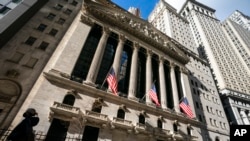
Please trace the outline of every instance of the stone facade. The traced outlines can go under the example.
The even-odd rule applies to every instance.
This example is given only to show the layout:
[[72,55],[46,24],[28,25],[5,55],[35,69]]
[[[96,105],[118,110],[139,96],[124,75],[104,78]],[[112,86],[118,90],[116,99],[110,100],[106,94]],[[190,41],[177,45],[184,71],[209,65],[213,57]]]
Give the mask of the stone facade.
[[[117,141],[122,140],[136,141],[141,140],[155,141],[168,140],[206,140],[207,138],[224,140],[228,139],[228,125],[224,131],[216,128],[210,127],[195,118],[191,119],[184,114],[179,107],[179,103],[183,97],[187,97],[190,106],[196,118],[198,111],[195,109],[189,77],[190,73],[186,66],[190,60],[182,46],[168,36],[157,30],[149,23],[121,9],[116,5],[110,1],[98,0],[96,1],[88,0],[83,3],[82,10],[78,14],[62,39],[56,48],[54,53],[51,57],[46,66],[31,90],[25,102],[13,122],[11,128],[18,124],[22,118],[22,114],[27,108],[31,107],[37,109],[40,119],[39,123],[34,130],[47,134],[46,140],[70,137],[77,137],[87,140],[97,140],[101,141],[113,140]],[[105,78],[108,73],[111,66],[113,67],[117,75],[119,96],[114,95],[108,88]],[[156,87],[157,93],[161,106],[157,108],[147,94],[153,83]]]

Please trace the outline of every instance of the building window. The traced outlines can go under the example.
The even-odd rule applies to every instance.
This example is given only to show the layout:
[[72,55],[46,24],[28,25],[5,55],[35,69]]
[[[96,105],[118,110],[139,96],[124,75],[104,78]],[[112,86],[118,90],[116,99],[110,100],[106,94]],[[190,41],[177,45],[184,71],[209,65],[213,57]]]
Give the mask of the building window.
[[7,61],[10,61],[15,63],[19,63],[19,61],[23,58],[24,54],[19,52],[16,52],[12,57],[12,58]]
[[73,1],[71,4],[74,6],[75,6],[79,3],[74,0]]
[[139,117],[139,123],[144,124],[145,124],[145,119],[144,115],[140,114]]
[[219,137],[217,137],[216,136],[215,141],[220,141]]
[[13,3],[18,3],[23,0],[12,0]]
[[12,10],[6,6],[4,6],[0,4],[0,8],[1,6],[0,10],[0,14],[5,14],[9,11]]
[[32,46],[36,40],[37,38],[31,36],[26,40],[25,44]]
[[53,28],[52,28],[50,32],[49,31],[49,35],[54,36],[57,34],[58,30],[57,30]]
[[57,5],[53,7],[57,10],[60,10],[64,7],[62,5],[58,4]]
[[64,12],[65,14],[70,15],[72,12],[72,10],[68,9],[67,8]]
[[43,41],[38,48],[42,50],[46,50],[47,46],[48,48],[49,43]]
[[173,125],[173,128],[174,132],[178,132],[178,126],[175,122]]
[[191,127],[187,127],[187,133],[190,137],[192,134],[192,128]]
[[162,127],[163,129],[162,122],[159,118],[157,121],[157,127],[162,129]]
[[199,121],[202,122],[202,116],[200,115],[198,115]]
[[52,13],[48,13],[50,14],[47,16],[47,19],[52,20],[54,19],[56,15]]
[[71,95],[73,94],[69,94],[65,96],[63,102],[63,104],[65,104],[73,106],[75,101],[75,96]]
[[199,109],[199,103],[198,102],[194,102],[196,103],[196,108]]
[[60,19],[56,22],[59,24],[63,25],[65,23],[65,19],[61,18],[58,18]]
[[25,65],[26,67],[33,68],[37,62],[38,60],[38,59],[31,57],[27,63]]
[[101,103],[97,102],[95,102],[92,107],[92,111],[94,112],[101,113],[102,107]]
[[117,118],[125,119],[123,118],[125,118],[125,111],[123,109],[119,109],[117,113]]
[[44,31],[46,29],[47,25],[43,24],[40,24],[37,28],[37,30],[42,31]]

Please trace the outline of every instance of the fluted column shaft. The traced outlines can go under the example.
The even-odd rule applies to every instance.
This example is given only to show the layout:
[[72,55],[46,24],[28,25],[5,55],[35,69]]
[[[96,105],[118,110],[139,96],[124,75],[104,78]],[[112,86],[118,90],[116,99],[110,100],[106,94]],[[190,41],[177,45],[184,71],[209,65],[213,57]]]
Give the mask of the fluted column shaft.
[[175,69],[174,70],[175,65],[176,64],[172,63],[170,65],[170,74],[172,87],[172,91],[174,104],[174,109],[176,112],[180,112],[179,103],[179,98],[178,93],[177,86],[176,82]]
[[121,60],[123,48],[125,41],[125,37],[122,35],[120,35],[119,41],[116,51],[113,64],[114,72],[115,70],[117,80],[119,80],[119,71],[121,63]]
[[146,68],[146,91],[145,89],[146,95],[146,102],[147,104],[151,104],[152,102],[148,94],[148,93],[152,86],[152,51],[148,50],[147,53]]
[[160,58],[159,63],[159,72],[160,88],[161,104],[162,108],[165,108],[166,110],[167,106],[166,91],[166,87],[165,76],[164,65],[163,60],[164,62],[163,58]]
[[138,57],[138,53],[139,47],[138,43],[134,43],[133,50],[132,59],[130,72],[129,87],[129,91],[128,98],[130,98],[130,99],[135,97],[136,93],[137,81],[137,71]]
[[102,60],[106,45],[107,40],[109,36],[110,31],[109,31],[107,27],[106,29],[104,26],[103,31],[103,33],[101,38],[99,42],[95,53],[89,70],[87,77],[85,82],[87,83],[91,83],[94,84],[96,80],[97,74],[98,74],[101,62],[101,60]]
[[186,75],[182,72],[185,71],[184,68],[181,68],[180,72],[181,82],[181,87],[183,94],[184,97],[188,96],[186,94],[186,92],[184,80],[184,75]]

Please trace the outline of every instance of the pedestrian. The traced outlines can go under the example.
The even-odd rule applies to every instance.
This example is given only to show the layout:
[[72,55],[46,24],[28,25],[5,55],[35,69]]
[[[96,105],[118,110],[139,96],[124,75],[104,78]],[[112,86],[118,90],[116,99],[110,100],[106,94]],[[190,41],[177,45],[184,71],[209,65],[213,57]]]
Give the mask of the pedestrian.
[[33,126],[36,126],[38,124],[39,120],[38,114],[37,113],[35,109],[31,108],[30,108],[26,110],[26,111],[23,115],[24,119],[16,126],[7,138],[7,141],[35,141],[35,135],[33,131]]

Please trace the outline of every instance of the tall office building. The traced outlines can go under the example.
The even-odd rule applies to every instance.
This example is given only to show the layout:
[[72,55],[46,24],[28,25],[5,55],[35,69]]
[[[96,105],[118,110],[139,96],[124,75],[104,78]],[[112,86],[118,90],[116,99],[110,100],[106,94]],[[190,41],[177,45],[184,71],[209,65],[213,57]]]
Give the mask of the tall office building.
[[[75,16],[78,14],[81,7],[81,1],[75,1],[77,0],[69,1],[65,0],[51,1],[47,2],[44,6],[41,6],[42,0],[36,3],[28,9],[21,9],[33,4],[25,1],[19,1],[19,4],[11,12],[11,9],[0,19],[1,25],[6,27],[6,33],[12,33],[12,25],[23,24],[23,18],[27,20],[22,28],[18,29],[19,30],[0,50],[0,104],[0,129],[8,128],[19,110],[21,106],[26,99],[31,89],[44,68],[61,39],[65,34],[68,28],[71,24]],[[27,18],[32,14],[27,12],[36,12],[31,15],[35,15],[28,20]],[[13,0],[5,7],[13,6]],[[21,17],[11,17],[12,13],[15,15]],[[6,26],[10,25],[10,29]],[[33,9],[40,7],[39,9]],[[20,12],[20,15],[16,13]],[[10,22],[16,19],[16,21]]]
[[244,63],[250,69],[250,35],[250,31],[247,30],[240,25],[236,23],[230,19],[228,18],[222,23],[224,28],[223,28],[226,33],[227,37],[228,37],[230,42],[234,47],[235,51],[239,53],[239,55],[243,61],[241,62]]
[[0,48],[2,48],[18,30],[40,9],[48,0],[32,0],[34,1],[26,0],[1,0],[0,3]]
[[[235,51],[239,57],[242,61],[242,65],[246,65],[250,70],[250,40],[249,42],[250,35],[250,31],[247,30],[237,23],[236,23],[229,18],[222,23],[223,24],[223,28],[231,44],[234,48]],[[250,124],[250,113],[249,109],[250,103],[250,96],[245,94],[238,93],[234,93],[230,92],[230,94],[225,94],[221,97],[224,104],[225,110],[227,113],[230,124]]]
[[[197,91],[203,91],[208,95],[203,95],[212,102],[212,96],[208,94],[208,90],[214,87],[212,81],[210,86],[201,85],[201,80],[189,81],[190,72],[186,66],[189,61],[187,54],[183,50],[183,46],[168,36],[159,31],[146,21],[126,11],[110,1],[102,0],[85,0],[82,8],[68,30],[63,38],[57,46],[55,51],[45,68],[33,87],[20,111],[13,122],[11,128],[18,124],[22,117],[23,112],[30,107],[37,109],[40,119],[40,123],[34,129],[39,132],[40,137],[48,141],[53,140],[62,140],[75,138],[79,138],[83,140],[100,141],[118,141],[122,140],[135,141],[147,140],[151,141],[176,140],[195,140],[199,141],[208,139],[223,140],[229,140],[228,133],[228,127],[225,119],[221,118],[206,121],[213,123],[215,127],[209,126],[198,120],[187,117],[179,107],[180,102],[186,97],[195,118],[202,110],[193,107],[202,103],[194,103],[191,92],[191,85]],[[118,82],[118,96],[113,94],[105,80],[111,69],[114,70],[116,78]],[[217,98],[217,105],[206,108],[215,116],[218,114],[223,117],[224,113],[220,111],[221,105]],[[210,80],[211,74],[208,67],[203,64],[197,62],[197,67],[201,67],[200,73],[203,70],[208,72],[206,77]],[[161,106],[157,107],[148,93],[151,91],[157,98]],[[216,91],[213,99],[216,103]]]
[[211,139],[215,139],[218,132],[220,132],[223,134],[228,134],[228,122],[226,117],[224,111],[216,85],[213,79],[211,71],[208,64],[206,60],[202,58],[202,54],[199,54],[201,47],[198,43],[198,41],[195,41],[190,27],[190,23],[186,19],[179,15],[175,9],[163,0],[160,0],[155,7],[148,18],[149,22],[164,33],[168,35],[173,38],[181,44],[183,50],[190,59],[189,63],[185,65],[190,70],[189,76],[189,80],[191,84],[192,96],[193,101],[195,105],[195,110],[199,121],[204,123],[209,130],[209,134],[207,136],[211,138]]
[[246,15],[238,10],[234,11],[229,17],[229,19],[230,19],[236,23],[240,25],[244,28],[248,30],[249,32],[250,30],[250,17],[247,15]]
[[[231,42],[224,31],[219,20],[215,17],[215,10],[205,5],[194,0],[187,0],[180,12],[181,16],[185,17],[190,23],[191,28],[196,41],[200,47],[204,48],[204,55],[207,59],[211,68],[216,81],[223,100],[228,119],[230,123],[239,124],[248,124],[249,111],[247,110],[249,105],[249,101],[250,87],[249,85],[250,81],[250,71],[246,64],[233,44],[229,43]],[[239,104],[233,104],[238,101],[234,101],[229,97],[235,97],[239,100]],[[226,100],[223,98],[224,96],[230,98]],[[236,108],[235,105],[242,105]],[[241,99],[245,99],[245,101],[241,101]]]

